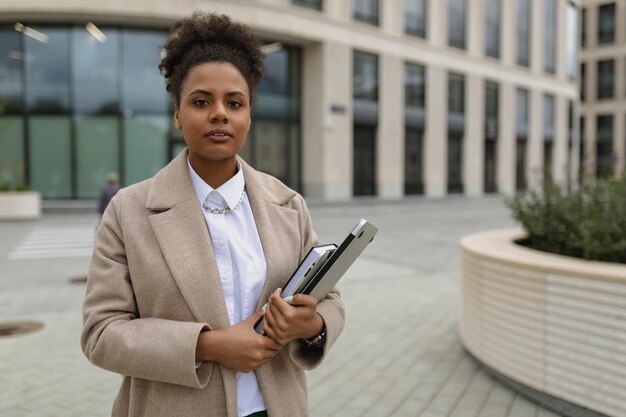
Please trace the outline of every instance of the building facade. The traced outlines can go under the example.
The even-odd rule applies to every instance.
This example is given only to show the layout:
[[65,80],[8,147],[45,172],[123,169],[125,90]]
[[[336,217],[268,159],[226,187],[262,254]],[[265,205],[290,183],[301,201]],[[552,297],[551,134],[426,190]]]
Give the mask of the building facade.
[[155,0],[92,2],[69,0],[54,2],[0,0],[0,183],[27,182],[48,198],[95,198],[108,171],[119,171],[124,185],[150,177],[185,145],[179,132],[172,127],[171,110],[158,69],[159,47],[166,39],[168,25],[198,8],[227,14],[253,28],[266,45],[267,74],[261,86],[248,143],[241,154],[257,168],[273,174],[308,197],[339,201],[366,194],[384,199],[416,194],[438,197],[457,192],[472,196],[498,192],[509,194],[524,189],[549,175],[561,182],[578,171],[580,157],[577,42],[579,0],[253,0],[160,2]]
[[580,62],[580,131],[582,147],[580,153],[585,175],[589,178],[615,174],[620,175],[624,173],[626,153],[626,0],[607,1],[585,0],[581,3]]

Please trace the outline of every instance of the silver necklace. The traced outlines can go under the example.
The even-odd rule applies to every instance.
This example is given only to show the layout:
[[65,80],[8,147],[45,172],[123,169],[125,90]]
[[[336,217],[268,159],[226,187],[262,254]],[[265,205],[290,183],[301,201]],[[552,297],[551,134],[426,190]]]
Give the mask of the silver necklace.
[[244,197],[245,191],[245,186],[240,197],[240,198],[236,205],[232,208],[228,207],[212,208],[207,205],[206,202],[202,204],[202,207],[207,211],[213,214],[223,214],[236,210],[242,202]]

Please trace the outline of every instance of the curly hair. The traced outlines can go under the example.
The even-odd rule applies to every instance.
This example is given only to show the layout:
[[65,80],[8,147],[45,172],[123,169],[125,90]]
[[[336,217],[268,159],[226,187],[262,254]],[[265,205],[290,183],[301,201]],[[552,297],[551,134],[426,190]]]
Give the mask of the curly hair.
[[264,73],[264,55],[260,47],[260,43],[248,26],[233,22],[228,16],[196,11],[191,17],[185,18],[175,23],[170,30],[170,35],[163,47],[162,59],[158,69],[165,78],[167,90],[175,104],[179,104],[181,87],[190,70],[197,65],[209,62],[218,62],[229,63],[238,68],[246,81],[250,91],[251,101]]

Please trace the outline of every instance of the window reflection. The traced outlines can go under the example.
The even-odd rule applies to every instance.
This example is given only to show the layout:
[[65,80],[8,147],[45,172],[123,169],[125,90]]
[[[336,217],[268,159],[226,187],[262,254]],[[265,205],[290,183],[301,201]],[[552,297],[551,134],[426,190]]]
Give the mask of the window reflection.
[[158,67],[160,60],[160,48],[166,40],[166,33],[131,31],[123,31],[122,40],[122,55],[123,63],[121,88],[122,94],[122,107],[124,114],[145,113],[164,113],[168,111],[169,105],[163,79],[159,72]]
[[71,110],[69,89],[70,83],[69,52],[69,32],[67,28],[37,28],[37,30],[46,35],[48,39],[46,43],[28,36],[23,36],[25,54],[29,57],[26,61],[26,98],[30,112],[51,114],[58,113],[66,113]]
[[426,38],[426,4],[427,0],[404,0],[404,11],[405,31],[408,33],[422,38]]
[[516,0],[517,46],[517,63],[520,65],[529,66],[530,60],[530,23],[531,7],[530,0]]
[[76,112],[82,114],[115,114],[119,112],[118,81],[118,73],[119,61],[118,50],[119,38],[118,31],[111,29],[105,29],[106,39],[101,43],[83,27],[77,27],[72,30],[72,59],[73,91],[74,103]]
[[363,52],[355,51],[353,57],[354,66],[353,87],[353,94],[354,98],[374,100],[378,100],[378,58],[376,55],[368,54]]
[[484,0],[485,24],[485,52],[487,56],[498,58],[500,54],[500,0]]
[[10,114],[21,113],[22,109],[22,74],[21,69],[22,61],[27,57],[21,52],[20,41],[20,34],[12,29],[7,28],[0,31],[0,114]]
[[452,46],[464,49],[466,41],[466,0],[448,0],[448,42],[450,46]]
[[378,0],[352,0],[352,8],[353,16],[355,20],[375,25],[379,25],[379,4]]

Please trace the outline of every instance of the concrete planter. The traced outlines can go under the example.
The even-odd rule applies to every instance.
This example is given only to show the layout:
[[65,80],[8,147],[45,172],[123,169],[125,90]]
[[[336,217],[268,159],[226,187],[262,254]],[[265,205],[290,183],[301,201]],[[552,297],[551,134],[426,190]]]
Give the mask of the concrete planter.
[[460,319],[460,334],[464,345],[475,357],[489,367],[518,383],[545,394],[609,416],[626,416],[626,265],[581,260],[528,249],[513,242],[524,237],[523,231],[515,229],[482,233],[469,236],[460,241],[463,253],[462,274],[462,305]]
[[30,220],[39,218],[41,215],[41,196],[39,192],[33,191],[25,191],[23,192],[0,192],[0,220]]

